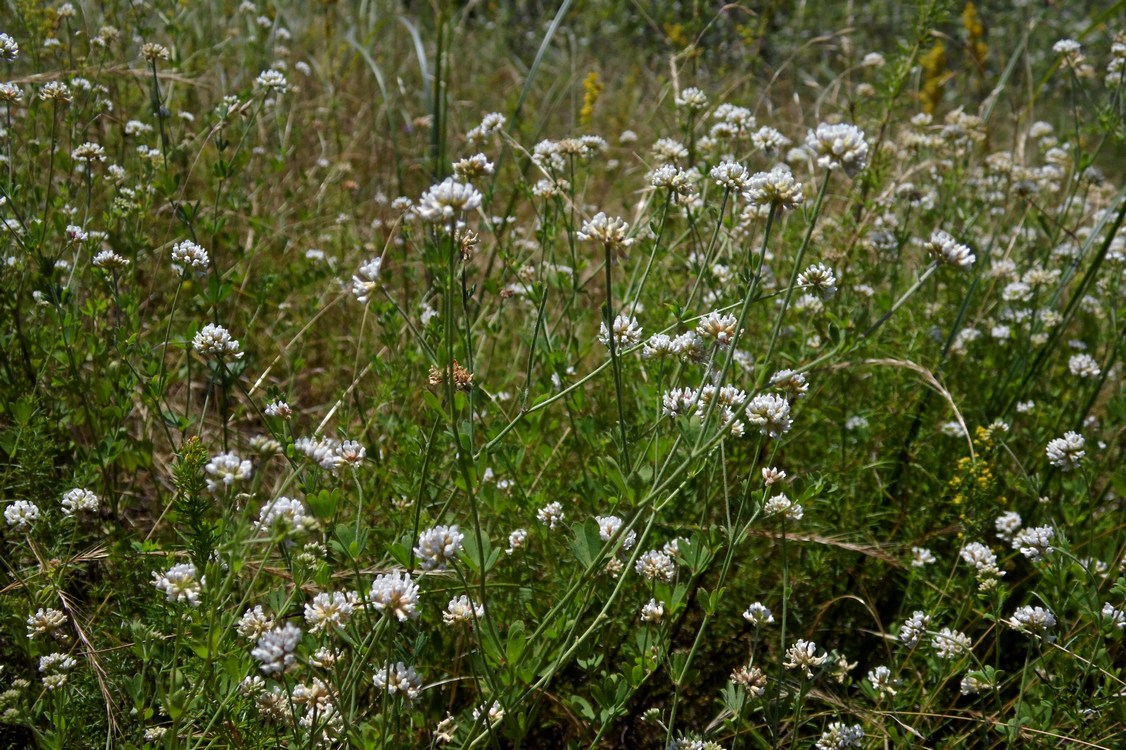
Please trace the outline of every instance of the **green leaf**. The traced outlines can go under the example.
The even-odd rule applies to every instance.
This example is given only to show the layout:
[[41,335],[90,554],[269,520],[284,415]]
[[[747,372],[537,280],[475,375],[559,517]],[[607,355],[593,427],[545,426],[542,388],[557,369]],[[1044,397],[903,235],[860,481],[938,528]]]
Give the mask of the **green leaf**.
[[592,565],[595,558],[601,550],[603,543],[601,539],[597,521],[592,518],[582,523],[576,523],[571,526],[575,536],[570,543],[571,548],[579,562],[588,568]]
[[512,665],[518,662],[525,651],[526,647],[525,625],[522,620],[515,620],[508,629],[506,649],[506,654],[509,665]]

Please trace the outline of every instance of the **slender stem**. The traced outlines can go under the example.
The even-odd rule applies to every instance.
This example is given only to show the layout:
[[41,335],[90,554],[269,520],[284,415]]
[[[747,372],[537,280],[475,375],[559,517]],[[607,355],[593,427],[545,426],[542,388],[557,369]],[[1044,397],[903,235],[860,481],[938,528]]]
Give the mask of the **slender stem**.
[[886,313],[864,332],[860,339],[867,339],[873,334],[900,308],[906,303],[913,294],[917,292],[938,267],[938,261],[932,261],[916,281],[892,306]]
[[613,305],[612,284],[612,246],[608,243],[604,243],[605,259],[605,276],[606,296],[605,315],[608,343],[615,384],[615,393],[618,411],[623,463],[623,475],[628,476],[632,465],[630,459],[622,393],[622,384],[620,362],[618,356],[614,327],[615,322]]
[[798,251],[781,308],[779,309],[766,354],[762,359],[763,367],[758,379],[759,386],[764,382],[769,370],[769,366],[784,319],[795,291],[797,278],[801,270],[802,261],[809,244],[818,217],[821,211],[825,194],[833,171],[827,170],[819,188],[812,216],[802,243]]

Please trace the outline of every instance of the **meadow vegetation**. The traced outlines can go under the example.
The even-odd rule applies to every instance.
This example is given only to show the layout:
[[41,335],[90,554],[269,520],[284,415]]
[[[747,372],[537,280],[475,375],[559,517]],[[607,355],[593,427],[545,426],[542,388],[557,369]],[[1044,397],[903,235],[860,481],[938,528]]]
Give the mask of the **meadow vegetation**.
[[65,3],[0,0],[0,746],[16,748],[817,748],[1122,748],[1126,742],[1126,395],[1122,357],[1126,326],[1126,3],[819,2],[469,1],[114,0]]

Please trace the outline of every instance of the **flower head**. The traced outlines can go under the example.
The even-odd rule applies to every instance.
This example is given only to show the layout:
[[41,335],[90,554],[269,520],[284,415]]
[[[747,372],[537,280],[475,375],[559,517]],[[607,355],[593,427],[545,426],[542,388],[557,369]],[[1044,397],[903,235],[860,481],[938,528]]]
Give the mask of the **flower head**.
[[264,634],[259,638],[256,646],[250,654],[258,662],[263,673],[268,675],[282,673],[296,661],[295,652],[302,638],[302,630],[291,623],[287,623]]
[[357,272],[352,278],[352,293],[360,303],[367,303],[378,288],[377,282],[381,268],[382,260],[379,256],[366,262],[360,266]]
[[862,131],[854,125],[844,123],[833,125],[822,123],[807,133],[806,148],[816,159],[821,167],[831,169],[842,168],[851,178],[867,166],[869,150]]
[[98,496],[89,490],[81,488],[74,488],[65,493],[61,499],[62,511],[65,516],[71,516],[78,512],[96,512],[99,505],[99,500]]
[[801,204],[804,200],[802,185],[795,180],[790,170],[783,166],[777,166],[770,171],[757,173],[749,178],[743,197],[750,205],[764,209],[775,207],[780,210],[790,210]]
[[191,563],[181,563],[174,566],[163,574],[153,573],[153,585],[159,590],[165,593],[167,602],[185,602],[194,608],[199,605],[199,597],[202,592],[203,579],[199,577],[195,565]]
[[1054,636],[1050,635],[1048,631],[1055,627],[1057,623],[1056,619],[1050,611],[1042,607],[1026,605],[1018,608],[1012,616],[1011,621],[1012,626],[1022,632],[1045,637],[1050,642],[1054,640]]
[[925,248],[937,262],[953,266],[964,271],[970,269],[977,258],[966,245],[958,243],[951,235],[940,229],[935,229],[930,238],[924,245]]
[[173,245],[171,253],[173,270],[182,274],[190,270],[196,272],[202,272],[206,270],[209,264],[209,256],[205,249],[191,240],[186,240]]
[[380,611],[386,611],[394,616],[401,622],[417,617],[419,589],[417,584],[413,582],[409,574],[396,569],[390,573],[377,576],[372,586],[370,597],[373,606]]
[[1085,455],[1084,447],[1085,443],[1083,436],[1070,430],[1061,438],[1054,439],[1049,442],[1046,449],[1046,453],[1050,464],[1064,471],[1069,471],[1079,467]]
[[454,559],[461,548],[464,536],[460,533],[457,525],[449,526],[438,525],[420,533],[417,545],[414,549],[414,553],[421,561],[423,569],[428,570],[436,569],[444,570],[449,562]]
[[784,397],[774,394],[760,394],[752,398],[745,411],[749,423],[759,426],[761,434],[776,438],[790,430],[792,426],[790,404]]
[[450,176],[439,184],[432,186],[422,194],[417,209],[418,216],[424,221],[435,224],[442,224],[451,229],[454,222],[461,214],[477,208],[481,205],[482,197],[478,190],[470,184],[459,182]]
[[200,355],[220,359],[228,357],[239,358],[243,357],[238,340],[233,339],[227,329],[222,326],[214,324],[207,324],[196,334],[193,340],[193,347]]
[[5,522],[10,526],[21,530],[25,530],[31,527],[40,516],[40,510],[37,505],[29,501],[21,500],[16,500],[5,508],[4,513]]
[[789,669],[801,669],[808,680],[813,678],[813,669],[826,663],[829,658],[827,654],[817,655],[818,647],[814,642],[799,639],[788,647],[784,666]]
[[584,221],[582,228],[577,234],[578,240],[598,242],[611,249],[621,251],[627,249],[633,244],[634,240],[628,236],[629,225],[622,219],[617,217],[612,218],[601,211],[591,219]]
[[261,72],[255,80],[256,85],[268,93],[275,91],[280,94],[285,94],[288,89],[288,82],[284,74],[277,70],[273,69],[269,69]]

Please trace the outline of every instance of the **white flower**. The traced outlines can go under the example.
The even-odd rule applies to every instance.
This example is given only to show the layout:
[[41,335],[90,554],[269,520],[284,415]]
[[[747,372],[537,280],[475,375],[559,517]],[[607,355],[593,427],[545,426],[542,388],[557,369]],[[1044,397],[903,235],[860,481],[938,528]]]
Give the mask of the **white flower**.
[[306,621],[310,628],[310,632],[317,632],[328,628],[343,629],[347,624],[353,612],[353,606],[348,595],[341,592],[323,592],[316,595],[311,603],[305,605],[304,612]]
[[1010,511],[1002,514],[995,521],[994,525],[997,532],[996,537],[1006,542],[1010,541],[1015,533],[1020,530],[1023,522],[1019,513]]
[[356,274],[352,278],[352,293],[360,303],[367,303],[378,288],[377,282],[382,262],[382,258],[376,257],[361,265]]
[[770,610],[764,605],[759,602],[753,602],[742,615],[745,620],[757,628],[776,622]]
[[292,415],[292,409],[288,403],[280,400],[275,400],[266,405],[263,411],[266,416],[277,417],[284,419],[289,419]]
[[1047,632],[1057,625],[1056,619],[1050,611],[1042,607],[1026,605],[1018,608],[1014,613],[1011,619],[1013,627],[1023,632],[1043,636],[1050,642],[1056,639]]
[[375,687],[386,691],[392,695],[400,692],[410,700],[415,701],[420,696],[422,681],[413,667],[407,667],[402,661],[392,664],[388,663],[376,672],[373,678],[373,683]]
[[858,724],[847,726],[841,722],[832,722],[818,740],[815,745],[816,750],[841,750],[852,747],[862,747],[865,735],[862,726]]
[[869,148],[860,129],[853,125],[844,123],[833,125],[822,123],[816,129],[808,132],[806,143],[806,149],[817,158],[819,166],[830,169],[841,167],[851,178],[867,166]]
[[472,715],[475,721],[480,721],[483,717],[487,717],[487,722],[491,725],[500,721],[504,718],[505,713],[499,702],[495,701],[489,706],[483,704],[473,709]]
[[[600,537],[604,542],[608,542],[614,539],[622,527],[623,523],[622,519],[616,516],[601,516],[596,518],[597,523],[600,531]],[[636,533],[631,531],[627,537],[622,541],[622,551],[631,549],[634,545],[636,540]]]
[[74,488],[64,494],[61,501],[62,507],[62,511],[65,516],[71,516],[78,512],[97,512],[99,505],[99,500],[98,496],[89,490],[81,488]]
[[737,318],[733,315],[712,311],[698,322],[696,330],[697,336],[706,341],[713,341],[721,347],[727,347],[734,339],[738,323]]
[[19,54],[19,45],[13,38],[6,33],[0,33],[0,60],[6,61],[10,62],[16,60]]
[[63,635],[56,632],[68,622],[66,616],[62,611],[51,608],[39,608],[36,612],[28,617],[26,622],[28,639],[33,639],[40,635],[50,634],[55,635]]
[[977,258],[967,246],[959,243],[948,233],[940,229],[935,229],[930,238],[924,245],[925,248],[936,261],[953,266],[964,271],[970,269]]
[[921,568],[928,564],[932,564],[937,560],[929,549],[915,546],[911,548],[912,555],[912,559],[911,563],[912,567]]
[[642,349],[642,357],[645,359],[663,359],[672,357],[677,353],[672,340],[667,334],[659,333],[652,336]]
[[931,620],[930,616],[922,611],[915,611],[911,617],[906,620],[900,630],[898,637],[901,643],[910,648],[915,647],[928,628]]
[[274,628],[276,621],[266,613],[260,604],[245,612],[236,625],[236,631],[241,637],[251,641],[257,641],[260,637]]
[[773,467],[764,467],[761,471],[762,478],[766,487],[770,487],[774,484],[785,480],[788,474],[783,470]]
[[524,528],[519,528],[510,533],[508,540],[509,547],[506,550],[506,554],[511,555],[517,551],[524,549],[527,539],[528,533]]
[[400,622],[417,617],[418,613],[417,609],[419,590],[418,585],[413,582],[409,574],[396,569],[390,573],[378,575],[373,583],[370,595],[370,599],[374,607],[381,612],[385,610],[396,617]]
[[708,101],[707,96],[701,89],[694,87],[689,87],[684,89],[675,98],[674,102],[677,108],[682,108],[694,111],[698,111],[707,107]]
[[[1103,606],[1101,610],[1101,616],[1109,624],[1121,630],[1126,628],[1126,613],[1107,602]],[[30,629],[30,620],[29,622],[29,631]]]
[[449,229],[459,215],[477,208],[481,205],[482,197],[479,191],[470,184],[460,182],[449,176],[441,183],[433,186],[423,193],[416,208],[419,217],[425,222],[444,225]]
[[867,674],[867,679],[875,691],[882,697],[894,697],[897,693],[896,687],[900,681],[892,677],[892,671],[886,666],[877,666]]
[[75,160],[89,164],[93,162],[104,162],[106,158],[104,149],[101,145],[90,142],[85,142],[74,149],[71,156]]
[[264,634],[259,638],[256,647],[252,650],[251,655],[259,663],[261,671],[267,675],[280,673],[284,671],[295,662],[296,658],[294,653],[301,640],[302,632],[299,628],[291,623],[287,623]]
[[1012,539],[1012,548],[1016,550],[1035,563],[1053,552],[1051,542],[1056,532],[1051,526],[1043,526],[1021,530]]
[[1101,373],[1100,367],[1095,359],[1086,353],[1080,353],[1070,357],[1068,365],[1070,373],[1077,377],[1088,379],[1098,378]]
[[420,560],[424,570],[431,570],[436,568],[442,570],[446,569],[448,563],[454,559],[461,548],[464,536],[460,533],[457,525],[448,526],[437,525],[420,533],[417,545],[414,549],[414,553]]
[[598,242],[614,250],[624,250],[629,248],[634,242],[633,238],[628,237],[629,226],[624,220],[618,217],[608,217],[604,212],[600,212],[591,219],[585,220],[581,229],[577,234],[578,240]]
[[16,500],[5,508],[4,513],[5,520],[9,526],[22,530],[30,528],[40,516],[40,510],[37,505],[29,501],[21,500]]
[[972,542],[965,545],[961,551],[960,556],[966,563],[974,566],[977,571],[978,578],[997,578],[1005,575],[997,566],[997,557],[985,544],[978,542]]
[[1085,455],[1084,447],[1085,439],[1076,432],[1068,431],[1063,437],[1051,440],[1047,445],[1046,452],[1050,464],[1064,471],[1068,471],[1078,468]]
[[769,381],[770,385],[783,391],[791,398],[796,401],[806,395],[809,387],[807,380],[804,374],[788,369],[784,369],[778,371],[772,375]]
[[322,468],[335,473],[343,462],[340,452],[341,444],[337,441],[328,437],[317,439],[303,437],[294,440],[294,449],[310,458]]
[[979,694],[984,690],[992,689],[992,685],[984,677],[983,673],[979,672],[970,672],[963,677],[960,683],[960,693],[963,695],[975,695]]
[[109,249],[104,249],[95,254],[91,261],[93,267],[109,270],[119,270],[129,265],[130,261],[126,258],[115,252]]
[[243,481],[249,478],[252,472],[252,463],[248,460],[242,459],[236,454],[232,452],[215,455],[203,469],[209,476],[206,481],[209,490],[215,492],[229,487],[236,481]]
[[469,623],[484,616],[484,606],[474,603],[466,594],[449,600],[447,607],[447,611],[443,613],[443,619],[445,623],[451,625]]
[[750,175],[746,167],[735,162],[725,161],[712,168],[709,175],[720,186],[735,192],[741,192],[749,187]]
[[48,692],[57,689],[67,682],[67,673],[76,666],[76,661],[70,656],[60,652],[56,652],[39,657],[39,672],[43,675],[43,683]]
[[200,272],[205,271],[209,264],[209,257],[206,250],[191,240],[187,240],[173,245],[171,253],[173,270],[182,274],[189,270]]
[[494,167],[493,163],[489,162],[485,154],[479,153],[473,156],[459,160],[453,164],[453,171],[456,178],[465,181],[469,181],[477,177],[491,175],[494,171]]
[[781,210],[790,210],[801,204],[804,200],[802,185],[795,180],[790,170],[783,166],[777,166],[770,171],[757,173],[749,178],[743,197],[750,205],[766,209],[773,206]]
[[666,582],[671,582],[675,576],[676,571],[674,562],[669,555],[659,550],[651,550],[642,554],[638,559],[635,565],[636,572],[648,580],[658,580]]
[[157,589],[165,593],[167,602],[185,602],[194,607],[199,606],[199,597],[202,592],[203,580],[199,578],[195,565],[191,563],[182,563],[173,566],[165,574],[152,573],[154,579],[153,584]]
[[214,324],[207,324],[194,336],[193,347],[198,353],[204,356],[220,358],[229,357],[240,358],[244,355],[240,350],[239,342],[232,338],[228,330],[221,326]]
[[270,69],[262,71],[256,79],[255,84],[267,92],[271,92],[275,91],[280,94],[285,94],[288,89],[288,82],[283,73],[275,69]]
[[759,426],[761,434],[776,438],[790,430],[792,426],[792,419],[790,415],[790,404],[784,397],[774,394],[759,394],[753,398],[747,406],[745,412],[749,423]]
[[805,640],[798,640],[786,650],[784,666],[789,669],[801,669],[808,680],[813,678],[812,668],[819,667],[827,662],[828,654],[817,655],[818,646],[813,642]]
[[823,264],[817,263],[809,267],[799,274],[797,281],[800,288],[814,291],[824,298],[832,297],[837,291],[837,280],[833,271]]
[[653,598],[641,608],[640,618],[642,622],[649,623],[656,623],[661,621],[664,615],[664,608],[662,603]]
[[970,638],[961,632],[948,628],[944,628],[933,636],[932,643],[939,658],[946,659],[954,659],[970,649],[972,642]]
[[[624,348],[635,346],[639,342],[643,330],[634,317],[621,313],[614,319],[613,330],[615,351],[619,352]],[[601,322],[598,339],[603,346],[609,347],[610,341],[605,322]]]
[[543,523],[547,525],[553,530],[564,520],[565,516],[561,503],[554,501],[537,510],[537,518]]
[[800,521],[804,515],[804,508],[799,504],[795,503],[784,494],[776,494],[766,501],[763,508],[763,514],[765,517],[784,516],[786,520],[795,521]]

